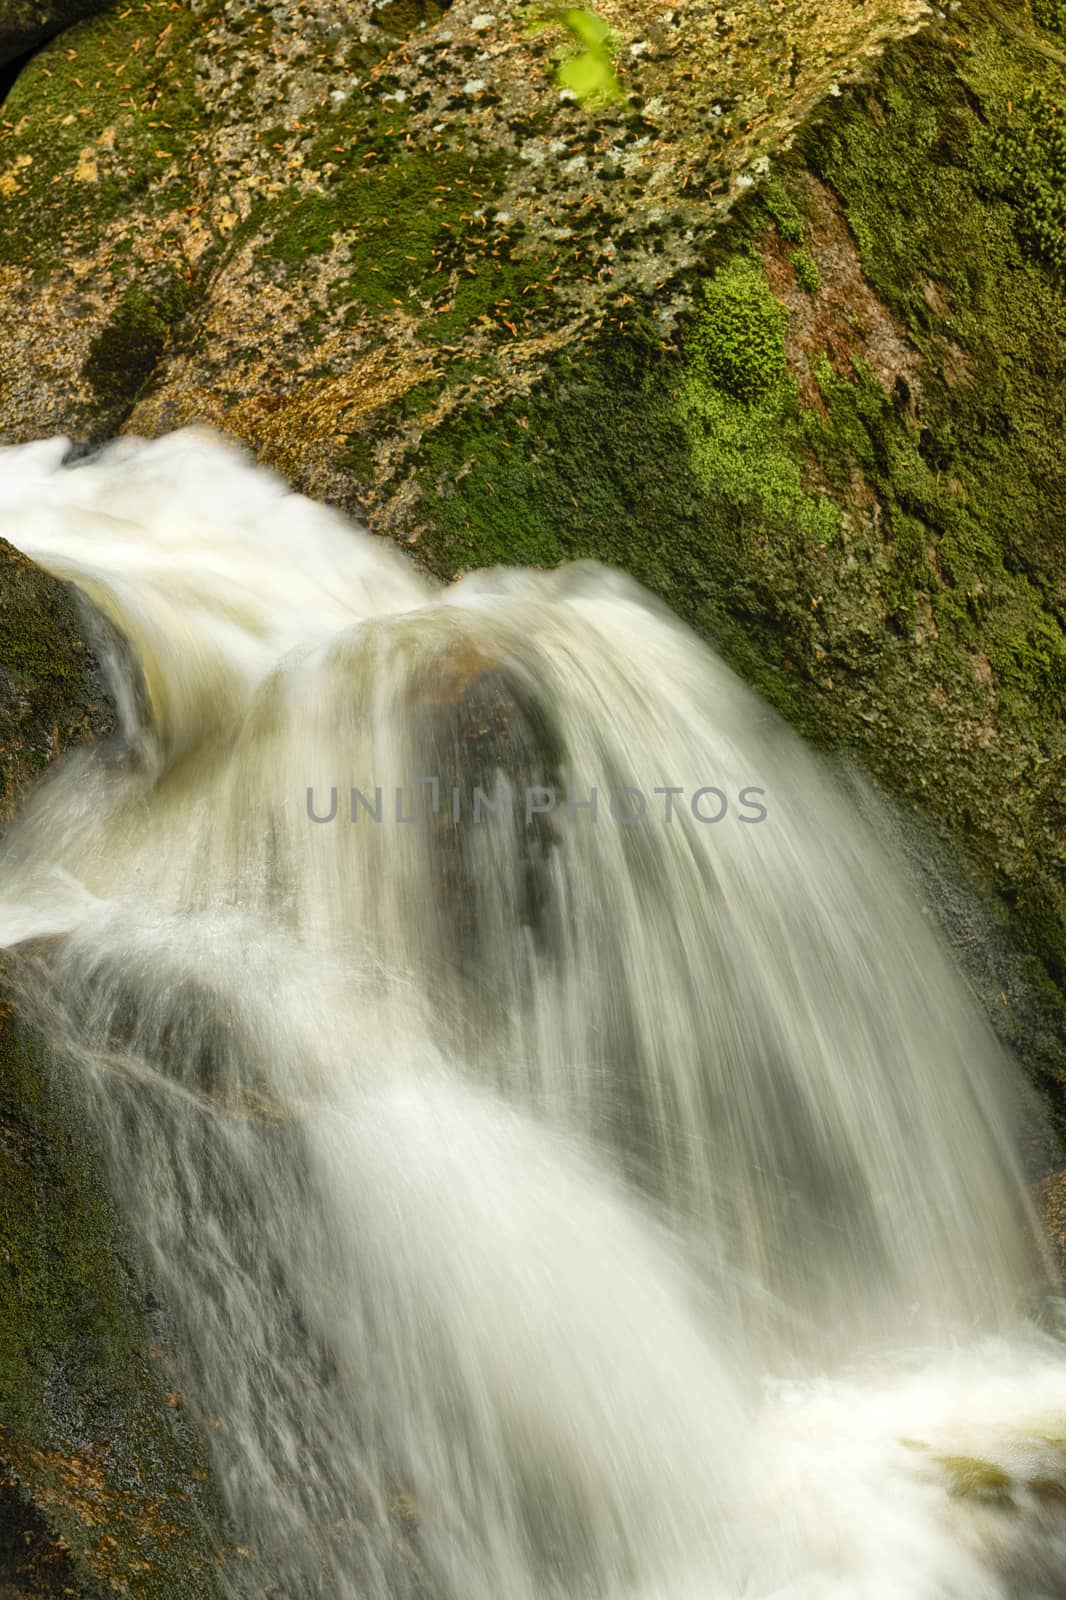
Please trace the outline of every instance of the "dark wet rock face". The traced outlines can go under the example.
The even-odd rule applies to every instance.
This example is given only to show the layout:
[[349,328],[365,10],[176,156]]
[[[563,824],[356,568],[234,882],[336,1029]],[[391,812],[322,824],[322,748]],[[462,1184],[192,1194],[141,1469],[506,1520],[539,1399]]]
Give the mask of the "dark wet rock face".
[[[209,1502],[206,1451],[185,1419],[162,1356],[165,1339],[108,1194],[103,1171],[62,1058],[52,1056],[41,1025],[48,1008],[30,1003],[46,991],[55,940],[42,940],[0,954],[0,1595],[6,1600],[61,1596],[212,1594],[226,1550]],[[99,627],[70,588],[0,541],[0,825],[43,772],[73,748],[112,737],[117,719],[98,660]]]
[[215,1595],[221,1569],[233,1556],[211,1498],[206,1446],[196,1434],[168,1375],[166,1336],[108,1192],[99,1153],[87,1133],[82,1105],[63,1059],[51,1056],[40,1027],[28,1020],[47,987],[48,941],[0,957],[0,1485],[0,1595],[96,1597],[117,1592],[132,1596]]
[[67,27],[105,9],[111,0],[6,0],[0,15],[0,68],[24,56]]
[[0,1483],[0,1600],[50,1600],[54,1597],[77,1595],[78,1591],[76,1578],[66,1553],[51,1535],[43,1518],[35,1508],[21,1497],[15,1483]]
[[67,747],[87,741],[107,738],[115,731],[115,714],[95,650],[88,639],[85,613],[73,589],[46,573],[4,541],[0,539],[0,826],[12,817],[17,801],[30,785]]

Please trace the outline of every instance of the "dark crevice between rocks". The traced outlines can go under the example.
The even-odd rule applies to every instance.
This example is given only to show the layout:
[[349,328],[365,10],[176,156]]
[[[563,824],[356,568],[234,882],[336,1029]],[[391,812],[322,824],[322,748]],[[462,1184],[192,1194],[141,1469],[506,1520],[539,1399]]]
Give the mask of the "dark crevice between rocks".
[[[36,39],[34,43],[19,53],[0,61],[0,108],[4,105],[15,83],[23,70],[53,35],[47,34]],[[3,56],[2,46],[0,46],[0,56]]]

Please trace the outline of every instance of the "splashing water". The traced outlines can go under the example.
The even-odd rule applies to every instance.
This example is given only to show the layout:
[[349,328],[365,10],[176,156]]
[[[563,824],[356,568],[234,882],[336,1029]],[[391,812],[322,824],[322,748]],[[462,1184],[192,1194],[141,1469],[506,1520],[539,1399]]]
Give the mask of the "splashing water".
[[0,534],[86,593],[126,642],[111,662],[127,727],[124,748],[67,758],[3,840],[0,943],[18,946],[33,1015],[77,1076],[122,1204],[170,1310],[184,1389],[212,1430],[218,1475],[250,1560],[226,1579],[235,1594],[443,1600],[1034,1600],[1066,1593],[1066,1366],[1057,1336],[1034,1322],[1051,1287],[1015,1146],[1023,1093],[892,861],[821,766],[716,657],[628,580],[598,567],[477,573],[444,590],[410,571],[397,552],[302,498],[211,435],[187,430],[151,444],[127,439],[72,467],[62,440],[0,451]]

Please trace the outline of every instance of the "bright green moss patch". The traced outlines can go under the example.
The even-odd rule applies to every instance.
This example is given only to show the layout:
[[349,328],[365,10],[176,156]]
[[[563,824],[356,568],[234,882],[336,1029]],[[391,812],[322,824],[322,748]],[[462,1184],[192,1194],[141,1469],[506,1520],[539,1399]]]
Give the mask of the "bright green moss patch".
[[689,343],[696,373],[743,402],[758,400],[782,380],[785,372],[784,331],[788,318],[771,291],[759,264],[739,256],[722,266],[701,288],[696,319]]
[[709,383],[699,359],[680,382],[678,416],[689,442],[691,468],[710,497],[726,496],[750,522],[765,518],[777,537],[789,545],[795,542],[831,543],[839,534],[840,510],[830,497],[809,492],[805,485],[802,437],[795,387],[784,377],[758,399],[745,403]]

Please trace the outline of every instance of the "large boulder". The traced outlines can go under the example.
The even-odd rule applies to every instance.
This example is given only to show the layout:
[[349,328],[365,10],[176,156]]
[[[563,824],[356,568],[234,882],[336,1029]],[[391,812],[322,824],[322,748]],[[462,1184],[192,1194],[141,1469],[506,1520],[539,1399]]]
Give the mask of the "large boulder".
[[344,0],[148,0],[83,23],[35,57],[13,86],[0,136],[0,184],[12,222],[0,247],[0,431],[13,440],[64,430],[83,441],[205,420],[240,437],[305,491],[361,513],[442,575],[501,560],[542,564],[587,554],[628,567],[720,646],[740,672],[820,744],[849,750],[953,850],[990,910],[1004,956],[981,954],[981,987],[995,1021],[1060,1105],[1066,1082],[1066,862],[1063,843],[1066,468],[1061,448],[1066,370],[1066,170],[1062,158],[1066,75],[1061,6],[953,5],[948,14],[903,5],[679,4],[663,14],[635,0],[604,0],[599,15],[545,9],[540,26],[519,3]]
[[[854,755],[894,796],[929,892],[999,1029],[1058,1107],[1066,1105],[1066,730],[1066,464],[1061,448],[1066,400],[1066,52],[1061,5],[822,3],[602,0],[594,16],[480,0],[142,0],[83,21],[36,54],[13,83],[0,124],[0,437],[13,442],[63,431],[82,443],[205,420],[241,438],[303,490],[360,513],[442,576],[496,560],[544,565],[590,555],[627,567],[718,644],[738,670],[815,741]],[[82,1587],[124,1582],[134,1594],[189,1592],[176,1572],[217,1543],[209,1504],[196,1505],[200,1448],[167,1401],[145,1299],[93,1162],[33,1030],[14,1020],[14,971],[0,1044],[0,1195],[8,1229],[0,1271],[0,1459],[32,1501],[21,1546]],[[0,816],[69,739],[106,731],[108,714],[69,593],[0,550]]]

